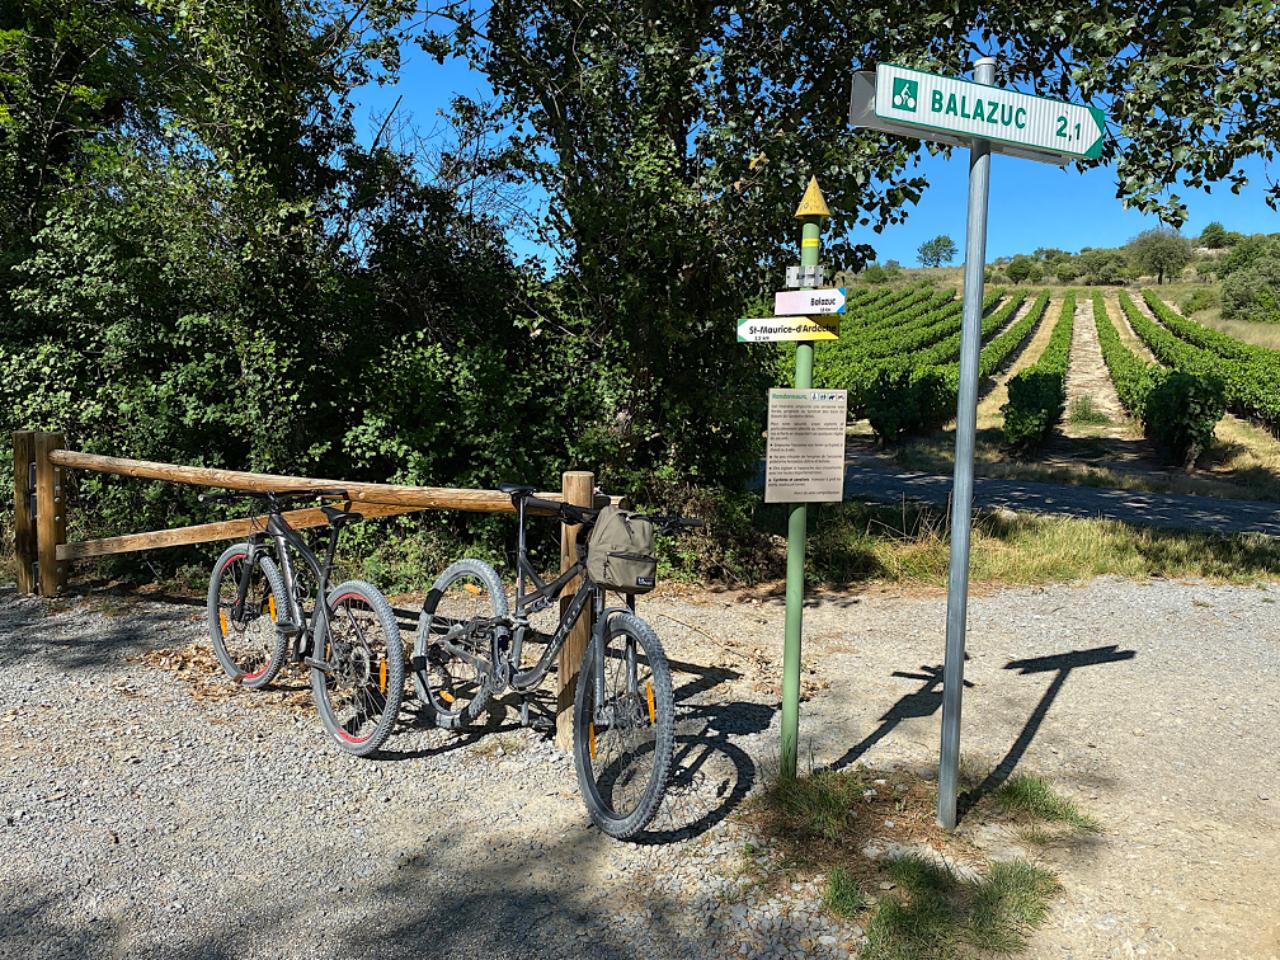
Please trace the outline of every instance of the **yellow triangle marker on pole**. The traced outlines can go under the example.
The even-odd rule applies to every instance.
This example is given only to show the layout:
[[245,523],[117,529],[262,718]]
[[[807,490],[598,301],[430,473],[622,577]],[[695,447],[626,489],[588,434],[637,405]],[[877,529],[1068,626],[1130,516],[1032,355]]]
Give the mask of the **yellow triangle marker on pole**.
[[816,217],[825,218],[830,217],[830,212],[817,181],[816,176],[812,176],[798,207],[795,214],[796,218]]

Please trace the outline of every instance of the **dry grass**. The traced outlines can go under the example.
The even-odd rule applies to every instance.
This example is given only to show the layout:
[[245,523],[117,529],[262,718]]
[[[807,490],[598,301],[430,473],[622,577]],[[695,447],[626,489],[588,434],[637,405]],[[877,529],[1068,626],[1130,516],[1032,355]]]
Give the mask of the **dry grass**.
[[1280,324],[1255,323],[1247,321],[1225,319],[1221,315],[1220,309],[1199,311],[1190,318],[1204,325],[1223,332],[1245,342],[1266,348],[1280,350]]
[[[749,848],[749,862],[757,883],[776,896],[787,897],[790,883],[798,878],[821,879],[826,908],[838,918],[865,926],[867,939],[861,957],[883,960],[954,960],[979,956],[1016,954],[1025,947],[1028,933],[1043,922],[1059,884],[1051,871],[1017,857],[992,863],[962,835],[941,830],[933,819],[937,783],[920,774],[897,769],[881,771],[861,767],[839,772],[826,770],[789,781],[778,780],[749,802],[741,816],[753,825],[763,844]],[[1030,804],[1017,802],[1027,791],[1011,791],[1014,801],[983,797],[966,815],[965,823],[998,823],[1044,830],[1048,837],[1061,833],[1063,820],[1061,801],[1043,779],[1019,778],[1043,787]],[[978,778],[971,763],[961,767],[962,785],[971,790]],[[1069,810],[1079,821],[1093,823],[1072,805]],[[891,840],[895,852],[876,854]]]
[[[1280,579],[1280,544],[1266,536],[1198,534],[1136,527],[1109,520],[1067,518],[1007,512],[979,514],[973,530],[971,576],[974,583],[1007,585],[1075,581],[1106,575],[1142,579],[1154,576],[1169,578],[1200,578],[1215,582],[1255,583]],[[858,582],[877,581],[932,586],[946,585],[949,563],[949,543],[946,512],[940,508],[911,504],[894,507],[849,503],[823,510],[810,543],[813,577],[837,586]]]

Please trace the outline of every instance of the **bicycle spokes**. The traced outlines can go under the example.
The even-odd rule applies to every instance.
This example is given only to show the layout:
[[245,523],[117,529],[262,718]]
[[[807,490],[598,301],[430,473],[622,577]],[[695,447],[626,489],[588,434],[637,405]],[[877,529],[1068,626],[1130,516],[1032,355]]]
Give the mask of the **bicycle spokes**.
[[326,652],[325,694],[332,712],[339,737],[351,743],[364,743],[378,725],[388,707],[388,658],[387,641],[373,612],[363,598],[352,594],[339,598],[330,611],[329,634]]
[[620,637],[606,647],[604,659],[604,698],[597,703],[593,692],[589,697],[591,713],[588,732],[592,777],[602,804],[617,816],[626,816],[641,802],[648,788],[655,762],[656,710],[653,698],[653,676],[647,660],[624,638]]
[[237,605],[239,585],[249,559],[242,554],[229,560],[221,571],[217,598],[218,608],[217,612],[223,647],[245,679],[255,679],[270,666],[277,643],[275,603],[270,584],[258,564],[250,572],[250,583],[243,605]]

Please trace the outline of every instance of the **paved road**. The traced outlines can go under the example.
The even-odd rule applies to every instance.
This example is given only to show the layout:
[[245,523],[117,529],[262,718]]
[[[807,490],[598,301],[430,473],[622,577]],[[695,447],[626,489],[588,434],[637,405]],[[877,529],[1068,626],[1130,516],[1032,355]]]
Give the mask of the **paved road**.
[[[978,477],[975,481],[974,504],[981,507],[1004,506],[1014,510],[1084,517],[1104,517],[1128,523],[1220,533],[1256,532],[1280,537],[1280,503],[1223,499],[1201,496],[1138,492],[1104,488]],[[855,462],[846,466],[845,497],[897,502],[906,499],[946,505],[952,490],[952,477],[900,469],[889,464],[873,465]]]

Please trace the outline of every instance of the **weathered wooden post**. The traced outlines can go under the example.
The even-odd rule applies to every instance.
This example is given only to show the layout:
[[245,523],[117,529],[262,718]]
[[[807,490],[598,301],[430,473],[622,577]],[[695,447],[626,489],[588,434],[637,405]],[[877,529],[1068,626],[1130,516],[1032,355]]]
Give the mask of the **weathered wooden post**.
[[[556,741],[558,747],[567,752],[573,749],[573,707],[577,675],[587,647],[595,613],[588,607],[583,613],[571,631],[559,654],[557,674]],[[562,474],[562,493],[564,501],[573,505],[591,508],[594,504],[594,474],[586,471],[569,471]],[[576,562],[579,525],[561,524],[561,571],[566,570]],[[575,580],[567,586],[561,597],[561,611],[562,617],[581,581]]]
[[66,541],[66,507],[65,470],[51,462],[49,456],[53,451],[62,449],[66,444],[62,433],[36,433],[34,439],[36,517],[35,521],[37,545],[39,594],[48,597],[57,596],[65,586],[67,563],[57,559],[57,547]]
[[14,549],[17,568],[17,585],[20,592],[26,594],[36,593],[36,584],[37,538],[32,495],[34,491],[35,471],[35,433],[31,431],[15,431],[13,435],[14,469]]

